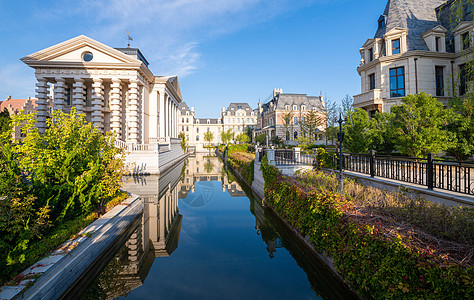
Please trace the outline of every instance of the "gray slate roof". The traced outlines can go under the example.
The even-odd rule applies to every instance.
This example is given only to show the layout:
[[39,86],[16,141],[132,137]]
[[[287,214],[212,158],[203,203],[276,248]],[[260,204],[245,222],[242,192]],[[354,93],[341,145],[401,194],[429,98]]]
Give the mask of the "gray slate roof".
[[427,31],[439,25],[436,14],[436,8],[446,2],[446,0],[388,0],[384,13],[386,19],[385,26],[379,27],[376,32],[375,38],[383,38],[384,34],[397,27],[408,29],[407,43],[408,51],[419,50],[429,51],[429,50],[421,35]]
[[226,116],[229,111],[230,113],[230,115],[235,116],[236,111],[240,109],[241,109],[245,110],[246,114],[246,116],[251,116],[251,114],[253,111],[253,110],[248,103],[230,103],[230,104],[226,110]]
[[186,102],[180,102],[178,105],[179,112],[180,111],[185,113],[187,111],[191,112],[191,111],[187,105]]
[[197,124],[197,120],[199,120],[199,125],[204,125],[202,124],[206,125],[207,124],[207,120],[211,121],[210,122],[210,125],[222,124],[222,122],[220,123],[217,121],[221,119],[213,118],[200,118],[196,119],[196,124]]
[[263,114],[270,110],[271,106],[276,106],[276,109],[281,110],[285,110],[287,105],[289,105],[291,110],[293,105],[297,105],[299,110],[301,105],[305,105],[307,110],[312,110],[313,107],[318,107],[324,104],[322,102],[322,97],[307,96],[306,94],[286,94],[280,93],[275,96],[272,100],[262,105],[263,110]]

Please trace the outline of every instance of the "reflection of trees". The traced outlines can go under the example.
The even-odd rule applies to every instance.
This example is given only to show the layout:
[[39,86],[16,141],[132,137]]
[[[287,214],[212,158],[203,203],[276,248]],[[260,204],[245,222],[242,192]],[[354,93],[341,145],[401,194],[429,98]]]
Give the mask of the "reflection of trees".
[[209,158],[208,160],[207,158],[206,164],[205,162],[204,168],[207,173],[209,173],[213,172],[215,166],[214,165]]
[[89,287],[86,293],[81,299],[109,299],[111,291],[115,292],[123,289],[123,281],[117,280],[121,275],[126,267],[120,260],[120,258],[126,256],[128,248],[122,247],[116,257],[112,259],[106,267],[100,274],[96,281]]

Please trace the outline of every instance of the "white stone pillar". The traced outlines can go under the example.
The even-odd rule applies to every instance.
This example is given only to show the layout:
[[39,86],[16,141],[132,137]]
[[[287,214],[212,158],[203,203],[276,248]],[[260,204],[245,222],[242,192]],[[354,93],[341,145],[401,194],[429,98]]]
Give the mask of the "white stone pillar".
[[92,116],[91,120],[93,124],[97,127],[100,132],[104,131],[103,117],[104,95],[102,79],[98,78],[94,78],[92,88],[93,86],[92,103],[92,112],[91,116]]
[[49,114],[48,109],[48,101],[47,101],[49,93],[49,88],[47,80],[43,78],[37,78],[36,88],[35,93],[36,91],[36,98],[38,99],[36,102],[36,122],[37,120],[36,127],[39,129],[40,133],[44,133],[46,126],[46,119]]
[[164,113],[165,109],[165,99],[164,92],[159,92],[158,98],[159,104],[159,137],[165,137],[165,117]]
[[129,87],[129,109],[128,107],[129,113],[129,118],[127,121],[129,128],[129,141],[133,143],[138,144],[138,82],[135,80],[131,80]]
[[121,80],[114,78],[112,81],[111,87],[110,106],[111,112],[110,125],[111,131],[115,133],[117,139],[124,140],[122,136],[122,99]]
[[73,85],[73,92],[72,99],[73,97],[72,103],[74,107],[75,105],[78,114],[80,114],[84,113],[85,97],[85,87],[84,80],[80,78],[76,79],[74,84]]
[[167,125],[168,129],[167,134],[168,137],[171,137],[171,128],[172,124],[171,115],[171,99],[168,95],[167,108],[167,114],[168,116],[167,121]]
[[65,79],[63,78],[56,78],[56,83],[54,84],[53,105],[53,109],[56,110],[63,110],[65,102],[66,86]]

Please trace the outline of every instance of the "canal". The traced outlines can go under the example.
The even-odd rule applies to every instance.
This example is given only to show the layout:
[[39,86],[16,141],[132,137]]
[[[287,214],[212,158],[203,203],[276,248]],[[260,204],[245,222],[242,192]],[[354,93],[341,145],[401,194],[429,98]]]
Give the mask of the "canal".
[[323,263],[281,223],[279,219],[252,197],[251,193],[238,183],[233,174],[226,170],[221,160],[214,156],[199,153],[160,177],[156,176],[130,177],[126,179],[125,188],[130,193],[139,195],[144,203],[144,211],[115,244],[64,297],[78,299],[112,299],[117,298],[140,299],[349,299],[354,297],[333,275]]

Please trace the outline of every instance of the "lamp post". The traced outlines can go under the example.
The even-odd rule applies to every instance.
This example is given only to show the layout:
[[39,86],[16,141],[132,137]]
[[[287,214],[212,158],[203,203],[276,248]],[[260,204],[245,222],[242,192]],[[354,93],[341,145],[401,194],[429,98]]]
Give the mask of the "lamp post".
[[342,119],[342,115],[340,113],[339,120],[337,120],[337,123],[339,123],[339,127],[340,131],[338,136],[339,146],[339,192],[342,193],[343,191],[343,178],[342,161],[343,163],[342,156],[342,144],[344,137],[342,131],[342,123],[345,121]]

